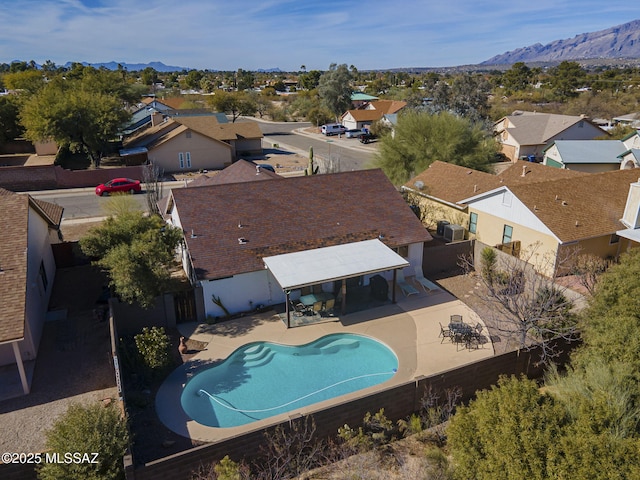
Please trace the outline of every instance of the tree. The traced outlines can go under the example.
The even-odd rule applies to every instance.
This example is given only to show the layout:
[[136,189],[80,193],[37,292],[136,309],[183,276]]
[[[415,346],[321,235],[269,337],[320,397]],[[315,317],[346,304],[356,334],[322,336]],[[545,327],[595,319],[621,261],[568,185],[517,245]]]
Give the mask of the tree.
[[394,135],[388,135],[381,138],[379,150],[374,159],[374,164],[384,170],[388,178],[395,184],[402,184],[414,175],[424,170],[435,160],[447,162],[479,170],[486,171],[499,147],[489,132],[483,129],[481,125],[445,112],[434,115],[422,112],[407,112],[399,116]]
[[102,92],[83,87],[80,81],[67,81],[60,77],[56,77],[42,89],[25,103],[20,116],[21,122],[25,129],[25,137],[31,141],[54,140],[62,147],[66,147],[73,152],[83,152],[88,156],[95,167],[99,167],[102,157],[108,150],[109,144],[118,134],[122,125],[126,122],[130,115],[123,107],[122,101],[116,97]]
[[231,92],[217,91],[214,95],[209,97],[208,100],[209,105],[217,111],[225,113],[232,116],[232,122],[235,122],[240,115],[251,115],[256,111],[257,106],[247,94],[243,92]]
[[[485,247],[478,262],[478,268],[481,273],[479,277],[483,288],[476,290],[476,294],[490,307],[493,323],[508,343],[512,342],[514,348],[529,348],[535,345],[540,347],[541,355],[540,362],[546,363],[559,354],[552,339],[559,337],[569,341],[576,339],[577,319],[573,311],[573,303],[566,294],[566,289],[556,285],[549,279],[537,273],[528,262],[535,257],[537,245],[533,245],[529,250],[520,252],[520,258],[502,253],[498,258],[490,253],[491,247]],[[465,270],[470,271],[474,268],[473,260],[462,257],[461,264]]]
[[24,131],[23,127],[19,122],[19,107],[18,98],[13,95],[6,95],[4,96],[0,96],[0,144],[10,141],[22,135]]
[[567,61],[563,61],[556,67],[550,69],[550,84],[557,98],[561,100],[565,100],[578,95],[576,89],[580,87],[585,75],[585,73],[581,66],[576,62]]
[[447,430],[448,442],[455,464],[454,477],[462,479],[489,480],[534,479],[545,480],[553,477],[549,473],[548,459],[553,455],[554,445],[561,433],[566,417],[563,409],[548,395],[541,394],[533,380],[501,377],[497,385],[488,390],[481,391],[468,407],[460,407],[451,420]]
[[151,307],[155,297],[165,292],[169,286],[171,269],[175,264],[175,252],[182,239],[182,231],[167,224],[157,215],[147,215],[139,211],[126,211],[108,217],[101,226],[91,229],[87,235],[80,240],[82,251],[88,256],[96,259],[93,263],[102,268],[108,273],[111,285],[122,300],[131,304],[136,303],[145,308]]
[[[59,454],[59,462],[43,462],[38,470],[38,478],[45,480],[57,480],[63,478],[69,480],[107,480],[124,478],[123,457],[128,447],[129,437],[126,423],[115,403],[106,407],[100,404],[85,406],[73,403],[63,416],[58,419],[50,430],[46,432],[46,449],[49,454],[54,453]],[[88,459],[81,461],[66,461],[65,455],[76,453],[89,455]],[[98,463],[91,463],[94,453],[98,454],[95,459]]]
[[320,79],[322,75],[322,72],[318,70],[312,70],[308,72],[301,74],[299,78],[299,84],[303,89],[308,90],[312,90],[318,87]]
[[29,94],[33,94],[37,92],[45,86],[45,79],[42,72],[37,70],[25,70],[7,74],[3,77],[3,81],[6,87],[11,90],[23,91]]
[[503,84],[508,94],[525,90],[531,82],[533,75],[531,69],[523,62],[517,62],[512,65],[510,69],[506,71],[502,77]]
[[477,75],[465,74],[456,77],[453,81],[450,89],[449,110],[456,114],[469,118],[474,121],[478,121],[486,119],[489,111],[488,102],[488,95],[491,90],[489,83],[483,76]]
[[351,75],[346,64],[337,65],[331,64],[328,71],[323,74],[319,80],[318,93],[322,103],[334,116],[337,121],[340,115],[351,107],[351,96],[352,92],[351,79]]

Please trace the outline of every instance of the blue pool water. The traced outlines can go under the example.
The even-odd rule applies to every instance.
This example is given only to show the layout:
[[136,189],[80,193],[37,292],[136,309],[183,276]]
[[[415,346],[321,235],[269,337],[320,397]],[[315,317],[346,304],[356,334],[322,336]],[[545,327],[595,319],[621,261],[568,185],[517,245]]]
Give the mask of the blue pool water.
[[332,334],[302,346],[288,346],[265,342],[247,344],[234,352],[222,363],[197,373],[185,386],[181,396],[181,403],[185,412],[198,423],[212,427],[230,427],[242,425],[385,382],[394,375],[398,367],[398,361],[393,351],[381,343],[370,338],[352,334]]

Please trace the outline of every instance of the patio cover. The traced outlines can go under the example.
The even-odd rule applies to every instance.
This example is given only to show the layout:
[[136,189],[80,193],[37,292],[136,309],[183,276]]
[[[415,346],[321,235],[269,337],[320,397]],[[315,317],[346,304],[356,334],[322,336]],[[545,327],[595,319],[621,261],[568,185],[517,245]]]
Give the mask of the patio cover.
[[366,274],[370,274],[409,266],[409,262],[378,240],[378,239],[363,241],[267,257],[263,258],[264,263],[284,290],[290,290],[312,285]]

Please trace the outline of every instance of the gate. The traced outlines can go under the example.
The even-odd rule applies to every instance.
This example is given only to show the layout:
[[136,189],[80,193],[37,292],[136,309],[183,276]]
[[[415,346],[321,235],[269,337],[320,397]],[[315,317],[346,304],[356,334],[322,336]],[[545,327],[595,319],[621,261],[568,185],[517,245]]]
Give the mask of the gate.
[[195,297],[195,293],[193,289],[183,291],[174,293],[174,299],[176,323],[182,323],[196,321],[197,319]]

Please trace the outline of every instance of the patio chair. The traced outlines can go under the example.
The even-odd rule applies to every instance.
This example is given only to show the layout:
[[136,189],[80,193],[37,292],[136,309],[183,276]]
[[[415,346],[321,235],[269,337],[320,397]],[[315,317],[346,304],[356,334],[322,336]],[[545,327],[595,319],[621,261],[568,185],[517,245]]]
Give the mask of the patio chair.
[[416,288],[407,283],[401,270],[398,270],[396,280],[397,278],[397,284],[400,288],[403,294],[407,297],[414,294],[418,294],[420,292]]
[[419,266],[414,268],[415,274],[414,281],[420,285],[424,289],[426,293],[431,293],[436,292],[441,290],[436,284],[425,278],[422,269],[423,268]]
[[463,319],[462,315],[456,314],[454,314],[450,316],[450,324],[454,324],[459,323],[457,324],[463,323]]
[[331,299],[326,300],[324,309],[327,313],[331,313],[333,309],[335,304],[335,299],[333,298],[329,298]]
[[318,301],[314,302],[312,309],[313,311],[313,313],[318,313],[322,310],[322,306],[323,302],[321,301]]
[[446,338],[450,338],[448,339],[452,340],[452,333],[450,329],[448,328],[443,327],[443,325],[439,321],[440,327],[440,335],[438,335],[442,337],[441,343],[443,343],[445,339]]
[[304,316],[306,312],[306,308],[302,303],[298,302],[299,303],[295,303],[292,301],[290,301],[291,310],[292,310],[294,316],[299,317]]

